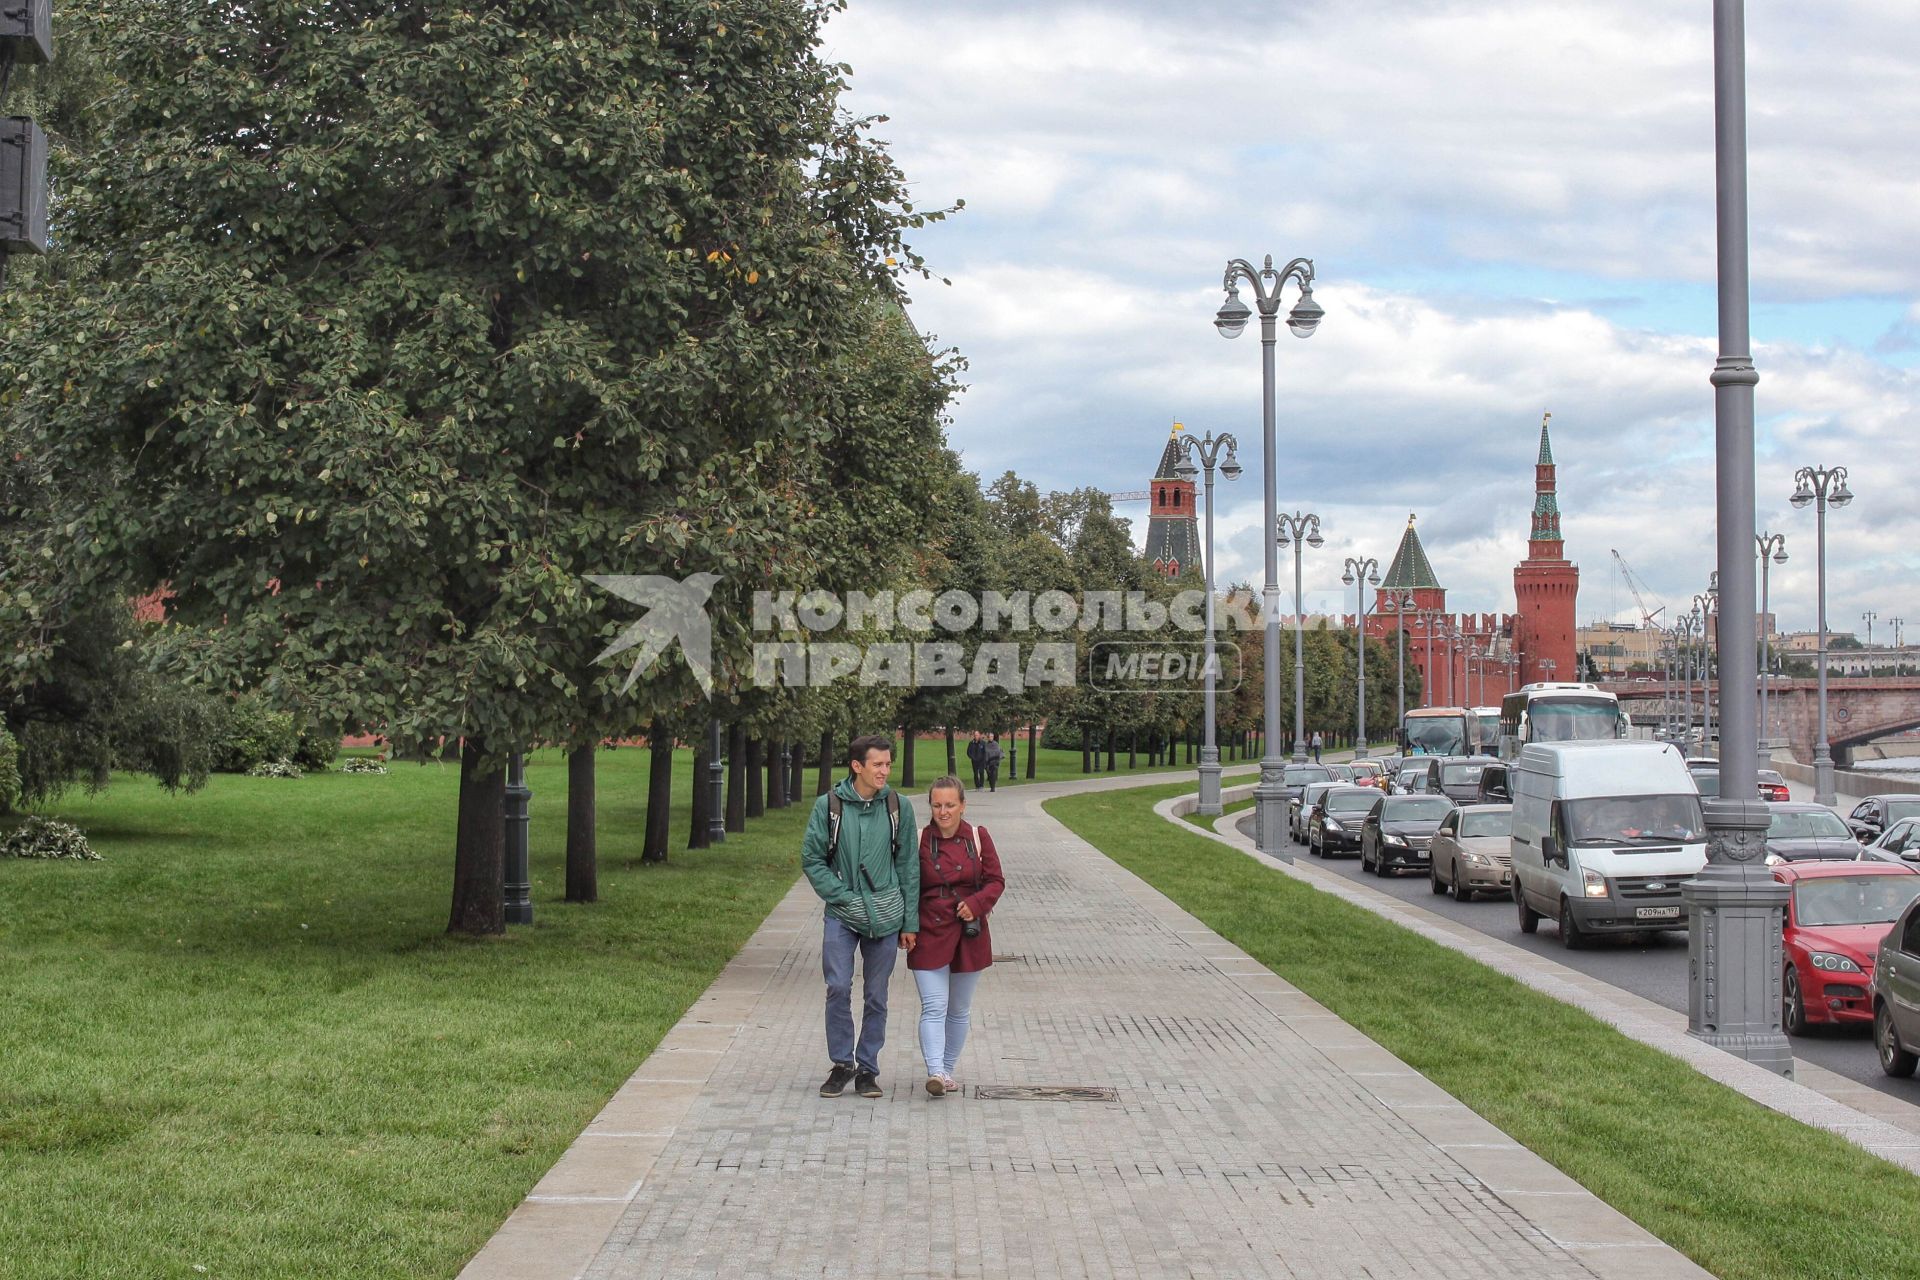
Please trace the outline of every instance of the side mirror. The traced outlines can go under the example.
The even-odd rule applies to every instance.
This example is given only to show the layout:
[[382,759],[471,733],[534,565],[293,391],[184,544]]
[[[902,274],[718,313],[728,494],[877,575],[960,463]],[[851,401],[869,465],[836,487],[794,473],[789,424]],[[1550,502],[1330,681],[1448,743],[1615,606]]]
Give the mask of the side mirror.
[[1562,852],[1556,838],[1549,834],[1541,837],[1542,859],[1547,862],[1559,862],[1562,856]]

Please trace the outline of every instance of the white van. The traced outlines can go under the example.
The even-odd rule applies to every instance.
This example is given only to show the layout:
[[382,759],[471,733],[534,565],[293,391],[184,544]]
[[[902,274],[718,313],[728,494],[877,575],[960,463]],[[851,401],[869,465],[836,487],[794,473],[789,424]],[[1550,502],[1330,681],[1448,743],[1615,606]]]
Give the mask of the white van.
[[1577,948],[1593,933],[1685,928],[1686,909],[1679,886],[1703,869],[1708,852],[1700,797],[1680,752],[1670,744],[1616,740],[1527,744],[1511,767],[1513,891],[1523,932],[1534,933],[1542,916],[1558,920],[1563,944]]

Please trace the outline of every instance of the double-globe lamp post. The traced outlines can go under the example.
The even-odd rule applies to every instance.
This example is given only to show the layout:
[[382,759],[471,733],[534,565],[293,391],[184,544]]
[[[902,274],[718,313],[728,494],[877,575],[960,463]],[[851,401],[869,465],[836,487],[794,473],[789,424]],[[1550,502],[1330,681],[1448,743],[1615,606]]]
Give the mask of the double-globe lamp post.
[[1830,468],[1803,467],[1795,474],[1796,488],[1790,500],[1794,508],[1803,508],[1811,503],[1816,505],[1816,546],[1818,633],[1817,670],[1817,718],[1818,734],[1815,747],[1816,803],[1831,806],[1835,803],[1833,764],[1829,739],[1827,693],[1828,659],[1828,636],[1826,612],[1825,551],[1826,514],[1829,507],[1842,508],[1852,500],[1845,467],[1838,466]]
[[1369,557],[1346,557],[1342,582],[1357,587],[1358,616],[1357,639],[1357,727],[1355,743],[1355,759],[1367,757],[1368,747],[1366,727],[1366,677],[1365,666],[1367,642],[1367,613],[1366,594],[1368,586],[1378,586],[1378,559]]
[[1769,759],[1771,750],[1768,711],[1768,691],[1770,660],[1768,651],[1770,632],[1768,578],[1769,562],[1785,563],[1787,559],[1784,535],[1768,532],[1755,534],[1760,572],[1760,647],[1759,674],[1760,682],[1758,759]]
[[1242,258],[1228,262],[1222,280],[1227,295],[1214,320],[1215,328],[1228,339],[1241,335],[1253,313],[1240,298],[1238,286],[1243,282],[1252,289],[1260,317],[1262,348],[1262,417],[1265,551],[1264,560],[1264,741],[1260,780],[1255,789],[1256,848],[1283,861],[1292,861],[1285,833],[1286,793],[1283,780],[1284,762],[1277,753],[1280,730],[1278,683],[1278,559],[1274,535],[1278,522],[1275,383],[1275,348],[1282,289],[1291,278],[1301,291],[1288,316],[1288,328],[1300,339],[1311,336],[1324,314],[1312,296],[1313,265],[1310,259],[1297,258],[1276,269],[1269,254],[1258,270]]
[[1204,439],[1182,436],[1182,459],[1175,472],[1188,481],[1204,471],[1205,520],[1203,549],[1205,604],[1204,685],[1204,726],[1199,768],[1199,795],[1197,813],[1216,816],[1222,812],[1219,753],[1217,748],[1214,559],[1214,488],[1216,468],[1230,482],[1243,473],[1237,461],[1237,441],[1231,433],[1209,434]]
[[1715,585],[1706,592],[1696,594],[1692,601],[1695,613],[1699,616],[1702,636],[1700,670],[1703,701],[1702,753],[1711,753],[1713,741],[1714,674],[1713,649],[1707,642],[1708,631],[1712,631],[1716,642],[1718,634],[1717,608],[1718,592],[1716,570]]
[[1274,539],[1276,548],[1292,545],[1295,560],[1294,623],[1294,715],[1293,762],[1297,764],[1307,761],[1307,747],[1304,728],[1304,671],[1303,648],[1304,616],[1302,573],[1302,544],[1318,549],[1324,544],[1319,517],[1311,512],[1278,516]]

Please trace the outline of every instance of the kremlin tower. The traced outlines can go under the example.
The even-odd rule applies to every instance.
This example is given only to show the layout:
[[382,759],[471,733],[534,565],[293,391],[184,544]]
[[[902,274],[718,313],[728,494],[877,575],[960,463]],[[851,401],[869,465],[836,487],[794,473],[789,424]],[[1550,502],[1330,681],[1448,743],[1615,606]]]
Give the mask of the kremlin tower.
[[1150,512],[1144,554],[1157,571],[1172,577],[1186,571],[1203,573],[1201,542],[1195,498],[1195,482],[1181,477],[1177,470],[1183,456],[1180,424],[1175,423],[1152,480],[1149,492]]
[[1574,681],[1582,678],[1576,662],[1575,627],[1579,569],[1563,556],[1554,464],[1548,432],[1550,413],[1543,416],[1536,469],[1536,498],[1532,513],[1527,558],[1514,567],[1514,585],[1517,608],[1515,640],[1521,659],[1520,684],[1542,681]]

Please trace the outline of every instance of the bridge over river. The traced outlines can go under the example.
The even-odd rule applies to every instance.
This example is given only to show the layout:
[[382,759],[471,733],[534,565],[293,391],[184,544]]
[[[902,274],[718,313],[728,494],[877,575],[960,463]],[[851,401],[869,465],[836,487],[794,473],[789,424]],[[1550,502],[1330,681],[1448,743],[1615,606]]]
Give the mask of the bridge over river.
[[[1886,735],[1920,727],[1920,676],[1882,677],[1828,677],[1828,737],[1836,767],[1849,766],[1852,749]],[[1690,699],[1678,682],[1672,684],[1655,679],[1603,681],[1599,687],[1617,695],[1636,724],[1667,724],[1668,717],[1698,727],[1704,722],[1706,699],[1718,697],[1718,682],[1693,683]],[[1817,680],[1774,678],[1767,683],[1767,707],[1763,735],[1769,742],[1784,742],[1797,762],[1812,763],[1818,712]]]

